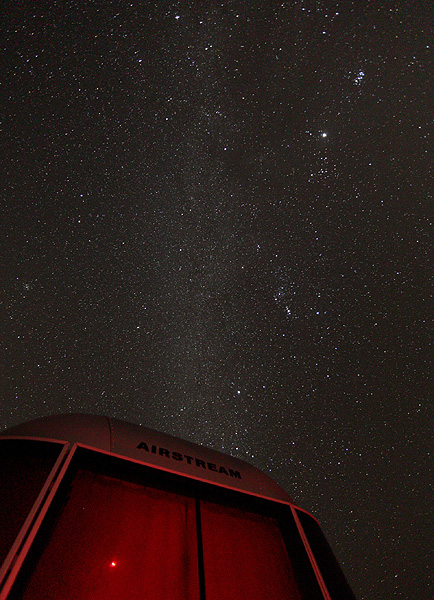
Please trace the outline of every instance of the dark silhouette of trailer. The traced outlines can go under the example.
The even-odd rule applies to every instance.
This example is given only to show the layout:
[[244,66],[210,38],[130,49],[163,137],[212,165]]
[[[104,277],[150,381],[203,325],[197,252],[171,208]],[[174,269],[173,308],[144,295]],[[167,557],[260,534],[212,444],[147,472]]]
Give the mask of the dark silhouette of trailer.
[[295,505],[286,492],[269,477],[251,465],[238,459],[150,429],[107,417],[81,414],[46,417],[12,428],[0,433],[0,600],[206,600],[355,600],[353,595],[316,520],[308,513]]

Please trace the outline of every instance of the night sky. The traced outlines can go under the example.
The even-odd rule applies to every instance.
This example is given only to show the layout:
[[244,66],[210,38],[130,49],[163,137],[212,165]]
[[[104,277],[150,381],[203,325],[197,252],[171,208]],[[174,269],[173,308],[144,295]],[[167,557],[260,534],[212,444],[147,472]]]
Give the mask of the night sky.
[[2,352],[0,428],[56,412],[87,412],[104,414],[158,429],[245,459],[271,475],[298,503],[318,518],[359,600],[426,599],[434,596],[432,424],[434,419],[433,274],[434,9],[430,2],[357,2],[137,1],[3,0],[1,20],[1,252]]

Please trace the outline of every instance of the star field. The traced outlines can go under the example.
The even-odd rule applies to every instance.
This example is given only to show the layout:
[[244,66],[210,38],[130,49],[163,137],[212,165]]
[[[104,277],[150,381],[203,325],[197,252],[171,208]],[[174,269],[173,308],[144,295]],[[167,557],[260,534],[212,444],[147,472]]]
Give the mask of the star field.
[[17,3],[5,1],[1,26],[2,118],[2,361],[1,428],[54,412],[94,412],[146,425],[237,456],[268,472],[304,508],[316,515],[358,599],[428,599],[434,590],[432,542],[433,342],[433,240],[434,40],[433,16],[426,4],[294,1],[257,3],[225,2],[62,1]]

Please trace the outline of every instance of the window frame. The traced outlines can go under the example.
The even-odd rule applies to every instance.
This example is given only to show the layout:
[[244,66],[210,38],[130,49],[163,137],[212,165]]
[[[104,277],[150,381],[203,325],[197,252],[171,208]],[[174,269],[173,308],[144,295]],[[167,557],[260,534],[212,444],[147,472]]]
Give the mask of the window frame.
[[[313,600],[331,600],[308,540],[296,512],[300,510],[316,521],[312,515],[288,502],[269,498],[205,481],[127,457],[82,444],[63,442],[38,438],[20,438],[24,440],[51,441],[64,446],[22,529],[11,550],[9,563],[15,562],[9,572],[0,593],[0,600],[19,598],[21,589],[39,557],[38,551],[49,537],[49,533],[67,498],[67,492],[78,469],[83,469],[141,485],[177,493],[194,498],[196,503],[196,514],[200,520],[200,501],[204,500],[249,511],[276,519],[288,553],[289,559],[295,570],[301,593]],[[204,600],[204,575],[199,565],[199,580],[201,591],[201,600]]]

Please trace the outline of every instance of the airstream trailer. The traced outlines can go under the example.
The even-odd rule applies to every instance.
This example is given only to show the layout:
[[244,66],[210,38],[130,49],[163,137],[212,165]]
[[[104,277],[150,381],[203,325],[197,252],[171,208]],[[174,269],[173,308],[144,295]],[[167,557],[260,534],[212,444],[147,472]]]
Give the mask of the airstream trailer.
[[148,428],[101,416],[79,414],[51,416],[19,425],[0,433],[0,600],[235,600],[247,599],[288,600],[355,600],[353,595],[316,520],[309,513],[295,505],[286,492],[269,477],[251,465],[238,459]]

